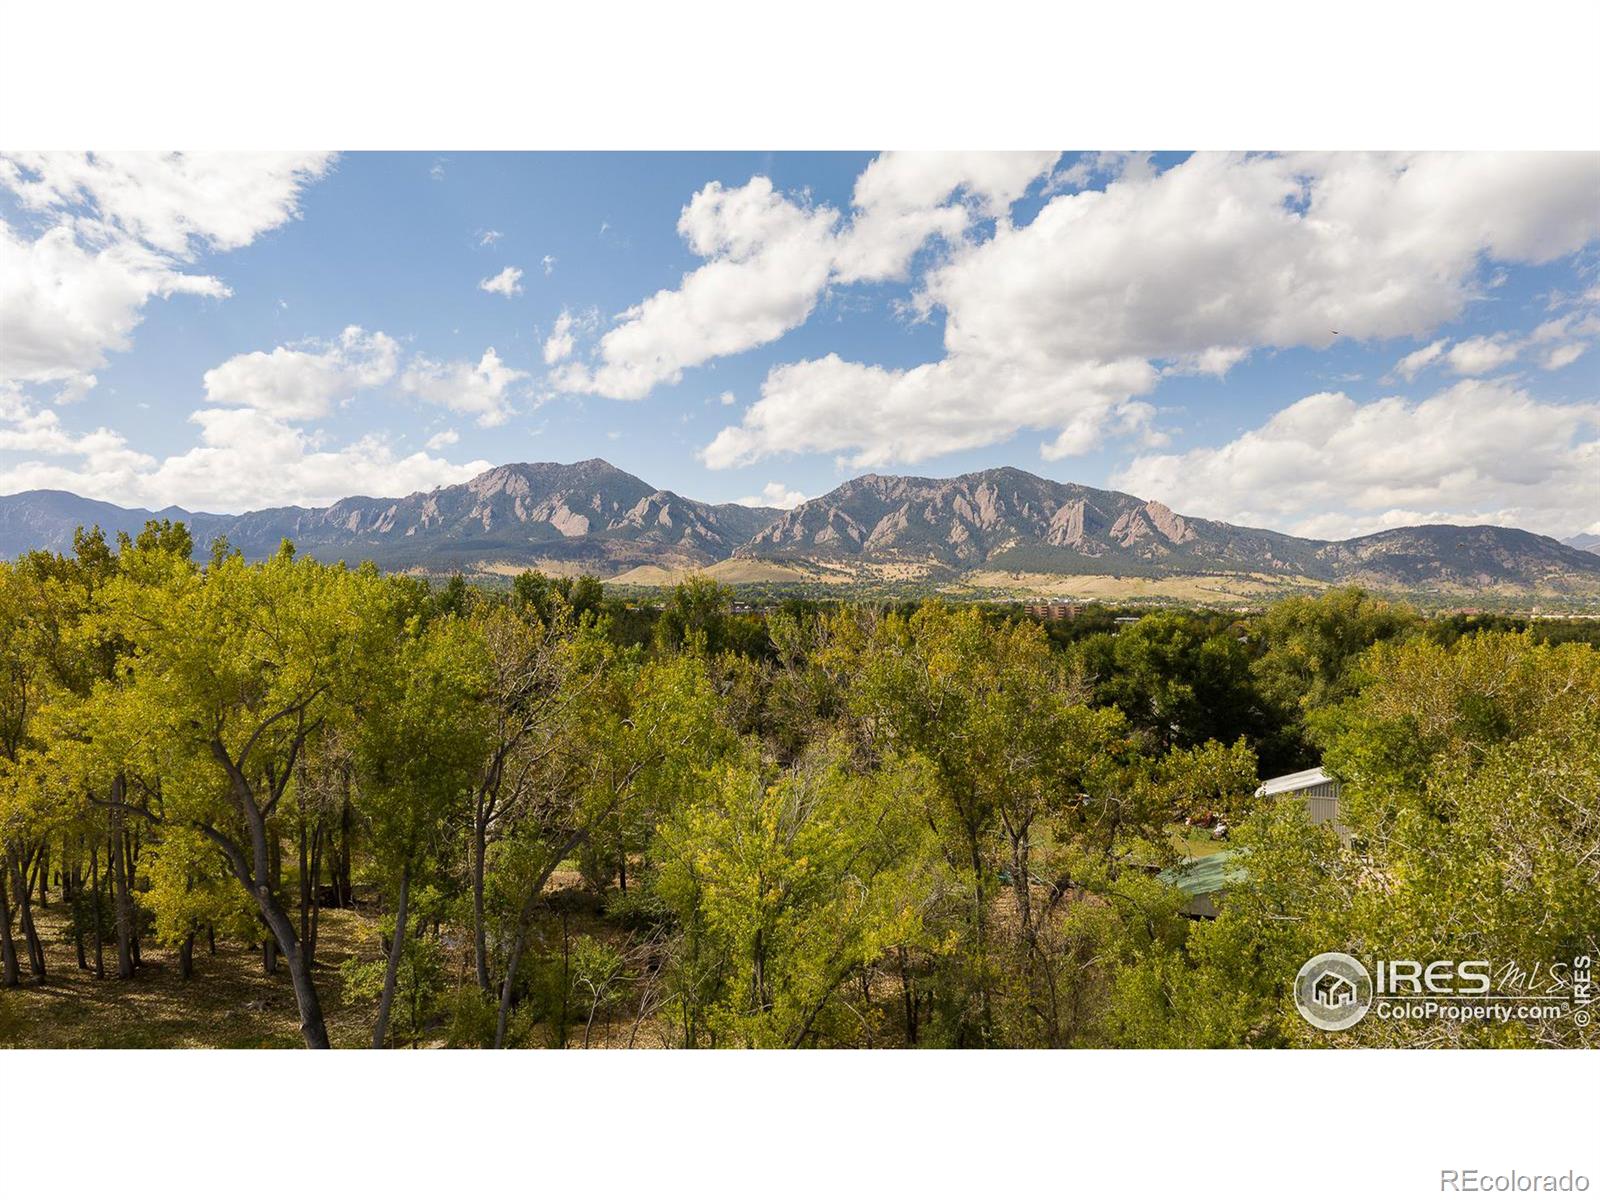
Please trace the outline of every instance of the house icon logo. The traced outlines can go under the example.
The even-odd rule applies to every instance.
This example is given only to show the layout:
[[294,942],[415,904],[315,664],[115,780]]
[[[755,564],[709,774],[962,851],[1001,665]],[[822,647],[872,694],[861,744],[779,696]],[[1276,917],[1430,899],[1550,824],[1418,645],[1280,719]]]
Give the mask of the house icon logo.
[[1356,1003],[1356,992],[1355,985],[1343,976],[1329,969],[1315,981],[1312,991],[1314,999],[1325,1007],[1334,1008],[1343,1008]]
[[1364,1017],[1372,1002],[1373,988],[1369,973],[1358,960],[1347,954],[1332,952],[1314,956],[1300,968],[1293,985],[1296,1007],[1309,1024],[1325,1031],[1335,1032],[1350,1028]]

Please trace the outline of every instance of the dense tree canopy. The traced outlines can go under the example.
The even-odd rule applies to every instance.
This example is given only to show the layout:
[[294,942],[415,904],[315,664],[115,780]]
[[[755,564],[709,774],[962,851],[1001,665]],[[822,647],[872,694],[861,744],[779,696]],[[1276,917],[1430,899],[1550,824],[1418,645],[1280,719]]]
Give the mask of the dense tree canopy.
[[[1586,642],[1421,615],[1351,589],[1282,601],[1257,614],[1158,611],[1119,624],[1103,613],[1045,625],[994,605],[785,604],[749,611],[713,580],[693,579],[653,600],[623,601],[593,580],[523,575],[501,590],[399,577],[281,552],[254,564],[220,544],[199,564],[184,527],[154,522],[136,539],[80,534],[72,553],[0,562],[0,963],[8,990],[71,971],[113,990],[174,955],[183,987],[224,969],[216,947],[247,947],[263,979],[283,979],[304,1045],[1029,1046],[1576,1043],[1584,1036],[1572,1022],[1372,1022],[1329,1036],[1299,1020],[1289,991],[1299,964],[1316,951],[1548,965],[1595,953],[1600,911],[1600,654]],[[1226,824],[1237,870],[1213,920],[1190,920],[1171,871]],[[1346,836],[1308,822],[1303,804],[1254,798],[1258,776],[1323,764],[1342,782]],[[37,1041],[32,1004],[0,1040]],[[357,939],[329,949],[333,924]]]

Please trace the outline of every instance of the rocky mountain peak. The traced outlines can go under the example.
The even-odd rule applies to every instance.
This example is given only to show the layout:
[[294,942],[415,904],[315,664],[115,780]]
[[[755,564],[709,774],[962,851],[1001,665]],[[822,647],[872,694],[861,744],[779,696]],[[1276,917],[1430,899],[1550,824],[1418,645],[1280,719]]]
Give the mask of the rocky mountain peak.
[[1259,574],[1297,581],[1358,582],[1380,587],[1600,592],[1600,559],[1592,552],[1520,530],[1493,527],[1417,526],[1331,543],[1180,515],[1159,501],[1044,478],[1016,468],[998,468],[947,478],[865,474],[790,510],[704,503],[658,488],[598,458],[572,463],[505,463],[461,484],[396,498],[353,496],[322,508],[285,507],[229,516],[166,509],[156,514],[46,490],[0,498],[0,557],[35,549],[68,550],[77,525],[135,532],[152,516],[188,521],[198,548],[220,535],[252,557],[273,553],[285,536],[316,557],[374,561],[385,568],[504,572],[528,565],[614,576],[635,568],[701,569],[726,559],[768,561],[790,573],[816,567],[890,578],[957,578],[967,571],[1077,575]]

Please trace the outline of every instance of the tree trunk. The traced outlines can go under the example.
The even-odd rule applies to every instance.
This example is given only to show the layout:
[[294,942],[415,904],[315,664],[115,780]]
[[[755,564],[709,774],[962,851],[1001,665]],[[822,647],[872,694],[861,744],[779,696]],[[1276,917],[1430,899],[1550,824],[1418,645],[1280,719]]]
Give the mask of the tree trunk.
[[765,946],[764,931],[758,927],[754,933],[751,958],[751,1003],[752,1011],[758,1013],[766,1011],[769,1007],[766,997],[766,986],[764,974],[765,958]]
[[[242,852],[237,845],[207,829],[208,833],[223,847],[233,867],[235,875],[256,903],[259,912],[284,956],[295,992],[302,1035],[309,1049],[326,1049],[330,1046],[320,1002],[310,970],[295,936],[293,923],[270,887],[252,877]],[[265,864],[264,846],[257,855],[257,863]],[[252,824],[253,834],[263,827]]]
[[302,947],[310,948],[310,916],[311,898],[316,884],[309,874],[310,865],[307,828],[302,814],[298,822],[297,835],[297,845],[300,940]]
[[327,1049],[330,1045],[319,1000],[308,964],[301,953],[289,918],[267,888],[257,888],[256,893],[257,902],[270,928],[274,930],[288,966],[301,1018],[301,1032],[308,1048]]
[[[60,876],[64,901],[70,903],[80,897],[82,892],[82,851],[83,841],[81,837],[72,847],[70,860],[65,861]],[[66,854],[68,842],[63,841],[63,853]]]
[[585,1026],[583,1045],[584,1050],[590,1048],[592,1026],[594,1021],[599,1001],[600,993],[599,989],[591,985],[592,998]]
[[117,939],[118,965],[117,974],[120,979],[131,978],[134,972],[132,952],[133,918],[124,851],[124,815],[121,806],[125,789],[125,780],[120,775],[112,782],[110,817],[111,835],[107,849],[112,881]]
[[18,986],[20,982],[19,967],[11,927],[11,913],[4,879],[0,879],[0,986],[11,987]]
[[90,840],[90,854],[92,899],[91,904],[93,923],[92,935],[95,964],[94,971],[97,979],[104,979],[103,928],[103,920],[101,880],[98,865],[98,838]]
[[919,1037],[918,1001],[915,982],[909,968],[909,957],[904,947],[900,947],[897,953],[901,977],[907,1046],[916,1046]]
[[37,863],[35,869],[38,882],[38,904],[41,909],[47,909],[49,905],[48,889],[50,860],[49,851],[49,841],[48,837],[42,840],[38,853]]
[[133,965],[135,972],[142,966],[142,948],[137,919],[137,912],[133,897],[133,892],[137,879],[137,863],[139,851],[139,840],[137,828],[125,830],[123,841],[123,849],[125,856],[125,875],[128,891],[128,914],[130,926],[130,946]]
[[310,885],[309,900],[310,904],[309,921],[302,908],[302,951],[308,962],[314,964],[319,927],[320,911],[320,883],[322,852],[325,837],[320,817],[312,830],[309,868],[310,874]]
[[523,950],[524,938],[518,937],[514,941],[507,957],[505,977],[502,984],[497,1014],[497,1022],[494,1048],[498,1049],[503,1048],[509,1013],[514,992],[514,981]]
[[411,867],[408,861],[402,868],[394,931],[390,946],[378,1012],[373,1031],[372,1049],[380,1049],[384,1047],[407,927],[407,911]]
[[564,907],[560,913],[562,928],[562,978],[561,1003],[558,1030],[559,1044],[562,1049],[566,1049],[568,1038],[569,998],[571,989],[570,972],[570,951],[569,916]]
[[477,980],[480,988],[487,996],[491,990],[487,952],[487,939],[485,913],[485,866],[487,835],[486,825],[481,817],[474,821],[474,837],[472,859],[474,946]]
[[347,794],[341,806],[337,849],[331,865],[332,879],[338,908],[350,908],[353,904],[353,888],[351,880],[351,853],[350,842],[352,823],[352,808]]
[[261,945],[262,953],[262,966],[264,974],[270,977],[276,975],[278,952],[278,944],[269,931],[265,934]]
[[192,976],[193,970],[193,956],[195,937],[195,933],[192,928],[180,947],[179,952],[180,978],[184,981],[188,981]]
[[274,876],[271,866],[272,845],[267,823],[247,778],[219,739],[212,739],[212,754],[229,775],[235,803],[249,833],[249,856],[241,845],[209,825],[200,828],[223,852],[236,877],[256,903],[259,912],[287,962],[295,992],[303,1037],[308,1048],[327,1049],[330,1044],[320,1003],[308,962],[304,956],[292,922],[279,900],[271,882]]
[[[68,905],[72,918],[73,933],[77,963],[80,970],[88,970],[81,916],[83,883],[82,872],[82,838],[70,842],[63,838],[63,862],[61,877],[63,899]],[[71,849],[68,857],[69,845]]]
[[1024,827],[1012,839],[1012,861],[1011,868],[1013,889],[1021,939],[1031,943],[1033,939],[1033,927],[1031,914],[1030,865],[1030,849],[1028,831]]
[[985,891],[982,857],[978,830],[969,826],[968,831],[971,869],[974,889],[974,939],[979,991],[981,1028],[978,1032],[979,1044],[984,1046],[988,1044],[992,1027],[987,944],[987,897]]
[[42,945],[32,916],[31,899],[31,879],[27,869],[27,861],[14,852],[10,859],[18,914],[18,924],[26,943],[31,974],[42,979],[47,975]]
[[517,971],[526,942],[532,920],[545,884],[559,863],[574,851],[587,837],[587,831],[581,831],[569,837],[565,844],[552,854],[540,875],[534,882],[519,917],[515,935],[508,956],[505,976],[501,989],[494,1046],[498,1049],[503,1047]]

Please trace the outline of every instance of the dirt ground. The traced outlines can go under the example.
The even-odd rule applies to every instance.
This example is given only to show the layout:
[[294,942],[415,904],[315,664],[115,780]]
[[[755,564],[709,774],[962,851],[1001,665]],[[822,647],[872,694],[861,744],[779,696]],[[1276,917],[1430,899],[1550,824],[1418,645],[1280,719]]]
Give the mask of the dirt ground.
[[[151,944],[143,946],[143,964],[131,981],[115,978],[115,944],[105,947],[106,979],[95,979],[92,970],[80,970],[71,941],[62,939],[66,908],[58,903],[34,912],[46,953],[47,978],[37,982],[24,970],[22,987],[0,991],[0,1048],[221,1048],[296,1047],[303,1045],[291,982],[281,963],[276,977],[263,973],[259,952],[219,939],[214,958],[201,939],[195,948],[193,976],[186,982],[180,978],[177,952]],[[370,1037],[370,1006],[342,1004],[338,965],[350,957],[377,958],[380,952],[375,919],[358,910],[324,910],[321,914],[316,979],[330,1038],[335,1046],[363,1046]]]
[[[25,958],[20,988],[0,990],[0,1048],[297,1048],[303,1046],[292,986],[283,964],[273,977],[263,973],[259,951],[219,938],[214,957],[200,938],[195,948],[191,980],[181,980],[177,950],[144,944],[141,968],[132,980],[116,979],[114,942],[104,946],[106,978],[94,977],[92,948],[85,947],[91,970],[80,970],[66,927],[67,908],[59,902],[33,911],[46,952],[47,977],[39,982],[28,973]],[[315,977],[330,1039],[335,1048],[367,1048],[375,1008],[370,1001],[345,1002],[339,966],[352,957],[370,961],[382,958],[376,909],[369,904],[348,910],[322,909]],[[597,1020],[590,1031],[590,1046],[664,1045],[654,1021],[633,1021],[637,997]],[[569,905],[568,936],[574,940],[585,934],[616,942],[618,938],[585,903]],[[446,969],[457,984],[467,981],[471,971],[467,938],[459,934],[450,940],[463,951]],[[551,918],[535,940],[541,953],[559,954],[559,925]],[[569,1016],[567,1045],[583,1045],[585,1014],[575,1001]],[[581,879],[575,870],[560,870],[552,878],[552,891],[576,895]],[[547,1047],[556,1036],[552,1026],[542,1023],[523,1031],[524,1044]],[[420,1043],[431,1048],[445,1045],[442,1029],[433,1029]]]

